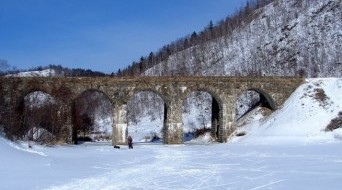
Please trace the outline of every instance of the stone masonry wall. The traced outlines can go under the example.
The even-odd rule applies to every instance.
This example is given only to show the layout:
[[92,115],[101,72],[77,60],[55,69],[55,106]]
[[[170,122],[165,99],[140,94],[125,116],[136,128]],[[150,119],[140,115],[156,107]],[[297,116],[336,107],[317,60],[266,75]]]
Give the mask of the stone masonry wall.
[[[304,82],[303,78],[280,77],[264,77],[260,78],[248,77],[152,77],[126,78],[112,78],[108,77],[84,78],[1,78],[2,86],[6,86],[2,90],[6,100],[13,104],[17,104],[28,94],[34,91],[43,91],[53,96],[55,89],[67,89],[68,93],[67,97],[62,100],[71,107],[74,100],[83,92],[90,90],[97,90],[106,94],[113,104],[113,145],[118,144],[125,144],[127,136],[127,103],[134,94],[140,91],[151,91],[157,93],[164,101],[167,112],[164,123],[164,143],[173,144],[178,144],[183,143],[182,116],[182,103],[187,96],[192,92],[197,91],[204,91],[210,93],[219,105],[219,109],[218,134],[215,138],[220,142],[225,142],[227,138],[235,129],[235,103],[238,97],[247,90],[254,90],[261,93],[271,101],[275,107],[281,106],[284,102],[298,86]],[[72,126],[71,121],[67,121],[67,125]]]

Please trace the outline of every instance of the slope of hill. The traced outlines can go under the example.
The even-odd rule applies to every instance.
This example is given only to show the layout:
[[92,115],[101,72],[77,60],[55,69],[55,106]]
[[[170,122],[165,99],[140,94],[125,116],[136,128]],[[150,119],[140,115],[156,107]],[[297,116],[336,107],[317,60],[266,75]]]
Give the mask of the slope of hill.
[[342,126],[332,132],[326,131],[326,128],[333,118],[337,118],[340,112],[342,112],[342,79],[333,78],[325,79],[308,79],[306,83],[300,86],[291,96],[280,109],[271,114],[270,116],[249,124],[238,129],[236,133],[246,132],[246,136],[234,138],[233,141],[249,143],[271,143],[282,142],[305,143],[313,141],[325,142],[335,140],[342,140]]
[[193,75],[236,75],[286,76],[329,77],[342,77],[342,21],[341,0],[277,0],[254,12],[252,21],[235,30],[231,34],[206,43],[191,47],[185,50],[169,56],[168,59],[145,71],[144,75],[182,75],[186,74]]

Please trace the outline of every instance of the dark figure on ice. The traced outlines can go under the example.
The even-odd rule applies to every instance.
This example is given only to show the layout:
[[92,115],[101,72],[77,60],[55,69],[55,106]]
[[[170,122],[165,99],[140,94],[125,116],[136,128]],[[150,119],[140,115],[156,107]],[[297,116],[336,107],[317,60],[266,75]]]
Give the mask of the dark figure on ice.
[[128,136],[127,141],[128,141],[128,145],[129,149],[133,149],[133,143],[132,142],[133,140],[131,136]]

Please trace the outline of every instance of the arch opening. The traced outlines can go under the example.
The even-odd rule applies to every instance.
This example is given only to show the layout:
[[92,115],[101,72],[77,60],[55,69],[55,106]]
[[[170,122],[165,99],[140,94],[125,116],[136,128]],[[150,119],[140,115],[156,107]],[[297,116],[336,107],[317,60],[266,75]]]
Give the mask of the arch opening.
[[14,135],[20,139],[24,140],[37,142],[41,144],[55,144],[59,141],[62,141],[68,137],[66,126],[65,127],[64,122],[67,116],[65,110],[65,104],[62,102],[56,99],[49,94],[42,91],[38,91],[32,90],[20,98],[17,104],[17,109],[18,119],[19,124],[15,127],[11,129]]
[[183,125],[184,138],[184,142],[193,143],[207,143],[218,139],[219,135],[219,131],[221,120],[221,107],[218,99],[212,93],[205,91],[192,91],[186,98],[183,103],[182,117]]
[[249,89],[240,95],[236,101],[235,110],[236,115],[235,116],[237,123],[238,126],[240,126],[265,117],[269,115],[275,110],[276,110],[276,105],[273,99],[266,93],[259,89]]
[[83,92],[74,100],[73,113],[73,142],[76,144],[85,142],[89,141],[96,142],[110,142],[112,139],[112,130],[113,116],[112,103],[108,96],[102,92],[98,90],[91,89]]
[[127,113],[128,131],[128,135],[132,137],[135,143],[162,143],[163,141],[165,131],[164,128],[167,116],[167,107],[163,99],[160,94],[151,90],[144,90],[140,91],[136,91],[130,99],[127,104]]

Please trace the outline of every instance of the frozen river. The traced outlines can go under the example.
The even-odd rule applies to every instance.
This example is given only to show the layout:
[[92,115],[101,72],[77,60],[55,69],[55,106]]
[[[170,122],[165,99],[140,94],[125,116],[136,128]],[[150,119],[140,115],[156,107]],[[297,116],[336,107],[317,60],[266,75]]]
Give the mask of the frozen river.
[[0,189],[53,189],[57,190],[68,189],[189,189],[340,189],[342,185],[342,142],[299,144],[258,145],[233,143],[221,144],[197,145],[167,145],[135,144],[134,149],[130,150],[124,145],[119,150],[107,145],[84,144],[80,146],[61,146],[52,148],[36,146],[28,151],[19,145],[14,145],[3,140],[2,145],[5,154],[1,154],[1,161],[0,172],[1,178]]

